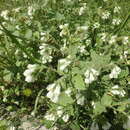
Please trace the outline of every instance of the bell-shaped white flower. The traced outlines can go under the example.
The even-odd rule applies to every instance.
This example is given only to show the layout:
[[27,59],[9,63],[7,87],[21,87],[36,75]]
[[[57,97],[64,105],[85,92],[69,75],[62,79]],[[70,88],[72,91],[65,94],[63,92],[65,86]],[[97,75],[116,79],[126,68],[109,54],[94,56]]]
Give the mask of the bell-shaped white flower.
[[50,112],[46,113],[47,114],[43,117],[47,120],[54,121],[56,120],[56,116],[52,113],[48,113]]
[[69,59],[65,58],[66,59],[61,59],[58,61],[59,69],[60,71],[64,71],[64,70],[71,62]]
[[89,69],[85,72],[84,76],[85,74],[85,83],[88,84],[89,84],[96,80],[98,75],[99,75],[99,72],[92,68],[93,69]]
[[118,85],[116,85],[112,87],[111,93],[114,95],[118,95],[124,97],[126,93],[125,91],[120,89]]
[[63,109],[60,105],[57,109],[57,113],[58,117],[61,117],[63,113]]
[[93,122],[90,128],[90,130],[99,130],[99,127],[97,123]]
[[64,122],[67,122],[69,119],[69,115],[67,114],[65,114],[62,118]]
[[111,126],[112,125],[108,122],[105,122],[107,123],[102,126],[103,130],[109,130]]
[[38,65],[35,64],[31,65],[33,64],[28,64],[27,69],[28,70],[25,70],[23,74],[25,77],[25,81],[28,82],[34,82],[36,79],[34,75],[33,74],[36,70],[38,66]]
[[119,75],[121,71],[120,67],[116,66],[115,66],[112,70],[110,74],[109,75],[110,79],[114,78],[118,78],[118,74]]
[[51,101],[55,103],[57,103],[59,98],[60,92],[61,87],[60,86],[59,84],[52,84],[48,86],[47,89],[49,91],[46,96],[49,98],[50,98]]
[[130,129],[130,117],[129,115],[127,121],[123,124],[123,128],[126,129]]

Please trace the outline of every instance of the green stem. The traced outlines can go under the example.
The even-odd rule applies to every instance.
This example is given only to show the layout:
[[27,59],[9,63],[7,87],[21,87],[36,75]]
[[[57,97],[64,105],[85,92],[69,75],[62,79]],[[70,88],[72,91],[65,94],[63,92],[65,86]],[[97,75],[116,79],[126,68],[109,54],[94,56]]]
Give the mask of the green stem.
[[37,111],[38,102],[41,95],[44,89],[43,89],[41,90],[40,90],[36,98],[35,102],[34,111],[33,110],[34,115],[34,117]]

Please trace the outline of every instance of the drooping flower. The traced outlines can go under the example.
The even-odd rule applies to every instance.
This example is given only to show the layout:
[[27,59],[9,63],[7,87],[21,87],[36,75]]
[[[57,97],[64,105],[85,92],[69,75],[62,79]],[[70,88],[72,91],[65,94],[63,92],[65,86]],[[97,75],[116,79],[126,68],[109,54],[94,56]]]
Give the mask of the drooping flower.
[[101,39],[104,43],[107,39],[107,34],[105,33],[103,33],[99,36],[101,36]]
[[80,6],[79,13],[80,17],[83,13],[84,15],[84,13],[86,9],[86,4],[85,2],[81,8]]
[[72,90],[69,88],[64,92],[69,96],[71,96],[71,94]]
[[122,21],[118,18],[114,19],[112,21],[113,26],[114,25],[119,25],[121,22]]
[[63,24],[65,25],[60,25],[59,27],[61,30],[60,35],[61,37],[68,34],[68,26],[70,25],[67,24]]
[[60,71],[64,71],[69,64],[71,63],[70,56],[66,57],[68,58],[60,59],[58,62],[58,66]]
[[127,121],[123,124],[123,128],[126,129],[130,129],[130,117],[129,115]]
[[47,90],[48,90],[47,97],[50,98],[51,101],[55,103],[57,103],[59,98],[61,86],[58,84],[53,83],[53,84],[48,85]]
[[46,120],[55,121],[56,119],[56,115],[52,113],[49,112],[48,111],[44,117]]
[[96,29],[100,27],[100,25],[97,21],[95,24],[94,22],[93,28]]
[[108,122],[107,122],[102,126],[103,130],[109,130],[111,126],[112,125]]
[[125,36],[122,41],[124,45],[128,44],[129,40],[128,41],[128,36]]
[[82,53],[86,52],[85,47],[85,45],[81,45],[83,46],[78,46],[80,54],[81,53]]
[[121,9],[121,7],[120,6],[116,6],[114,9],[114,13],[119,13]]
[[103,12],[101,17],[103,17],[101,18],[105,20],[108,19],[110,16],[110,12],[109,11],[104,11],[106,12]]
[[58,117],[61,117],[63,113],[63,109],[60,105],[57,109],[57,113]]
[[85,83],[88,84],[89,84],[96,80],[98,75],[99,75],[99,72],[92,68],[90,69],[89,69],[85,72],[84,76],[85,74]]
[[90,128],[90,130],[99,130],[99,127],[97,123],[93,122]]
[[84,100],[85,100],[84,96],[79,93],[77,95],[76,93],[77,104],[82,105],[84,105]]
[[38,66],[38,65],[35,64],[31,65],[33,64],[28,64],[27,69],[28,70],[25,70],[23,74],[25,77],[25,81],[30,82],[34,82],[36,79],[34,75],[33,74],[36,70]]
[[116,42],[116,40],[117,36],[115,34],[113,37],[112,35],[109,41],[109,44],[112,44]]
[[52,62],[53,57],[51,56],[52,50],[47,44],[43,43],[39,48],[40,49],[39,52],[41,56],[41,60],[43,64],[47,63],[48,61],[48,63]]
[[5,10],[1,12],[0,16],[4,18],[6,20],[7,20],[9,19],[8,15],[9,11],[7,10]]
[[64,122],[67,122],[69,119],[69,115],[67,114],[65,114],[62,118]]
[[114,78],[118,78],[118,74],[119,75],[121,71],[120,67],[116,66],[115,66],[112,70],[110,74],[109,75],[110,79]]
[[116,85],[112,87],[111,93],[114,95],[118,95],[124,97],[126,93],[125,91],[120,89],[118,85]]

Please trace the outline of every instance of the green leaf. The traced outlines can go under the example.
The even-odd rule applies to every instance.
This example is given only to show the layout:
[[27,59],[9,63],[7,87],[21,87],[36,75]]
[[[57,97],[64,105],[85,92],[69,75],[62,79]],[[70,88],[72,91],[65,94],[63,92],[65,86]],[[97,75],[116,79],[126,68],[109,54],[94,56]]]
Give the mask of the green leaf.
[[72,104],[73,103],[73,99],[71,97],[64,93],[61,93],[59,97],[59,99],[58,103],[61,105],[66,106],[68,104]]
[[64,15],[59,13],[58,11],[56,14],[56,20],[61,21],[61,20],[65,19]]
[[74,76],[72,80],[74,84],[74,87],[79,90],[85,90],[86,89],[84,81],[81,75],[77,74],[79,75]]
[[92,65],[95,69],[100,70],[100,69],[105,67],[105,66],[109,64],[111,58],[110,55],[100,55],[95,52],[96,51],[91,51],[91,55],[92,61],[91,60]]
[[42,120],[42,122],[45,126],[45,127],[49,129],[50,128],[52,127],[53,122],[48,120]]
[[117,111],[124,112],[126,108],[126,105],[122,104],[124,105],[122,105],[117,108],[119,110]]
[[99,102],[98,101],[95,105],[94,111],[93,111],[95,115],[97,115],[101,114],[101,113],[106,111],[105,106],[104,106]]
[[76,121],[74,123],[70,124],[70,126],[71,130],[80,130],[80,127]]
[[26,29],[25,38],[26,38],[30,39],[32,36],[32,30],[28,29],[27,31]]
[[8,82],[11,82],[12,80],[12,73],[10,71],[6,70],[4,70],[4,75],[3,79]]
[[110,106],[112,102],[112,97],[106,94],[102,97],[101,102],[101,104],[105,106]]
[[128,66],[124,71],[123,69],[119,75],[119,78],[124,78],[128,76],[129,75],[129,71]]

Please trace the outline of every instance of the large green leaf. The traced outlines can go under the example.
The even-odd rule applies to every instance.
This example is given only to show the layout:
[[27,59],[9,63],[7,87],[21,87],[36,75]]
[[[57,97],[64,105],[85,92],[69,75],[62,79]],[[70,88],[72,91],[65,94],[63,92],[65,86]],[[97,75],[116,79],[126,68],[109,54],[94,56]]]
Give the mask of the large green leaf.
[[110,106],[112,102],[112,97],[106,94],[102,97],[101,102],[101,104],[105,106]]
[[28,29],[27,31],[26,29],[25,38],[26,38],[30,39],[32,36],[32,30]]
[[105,106],[103,105],[99,102],[98,101],[95,105],[94,111],[93,111],[95,115],[97,115],[101,114],[101,113],[106,111]]
[[95,52],[96,51],[91,51],[91,60],[92,58],[91,64],[93,67],[99,70],[102,68],[103,68],[107,65],[109,64],[111,57],[110,59],[110,55],[100,55]]
[[61,105],[66,106],[68,104],[69,104],[73,103],[73,99],[71,97],[64,93],[61,93],[59,97],[59,99],[58,103]]
[[82,76],[78,74],[79,75],[74,76],[72,82],[73,80],[74,86],[75,88],[79,90],[85,90],[86,89],[84,81]]

